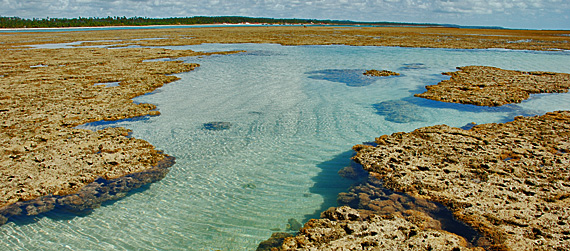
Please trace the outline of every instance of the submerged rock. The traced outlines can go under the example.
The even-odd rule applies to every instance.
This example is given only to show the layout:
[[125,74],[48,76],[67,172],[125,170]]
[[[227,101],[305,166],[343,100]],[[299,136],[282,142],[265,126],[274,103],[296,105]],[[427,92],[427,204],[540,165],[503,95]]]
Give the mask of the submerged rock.
[[285,238],[292,237],[293,235],[289,233],[279,232],[275,232],[277,233],[273,233],[269,239],[260,243],[257,248],[256,251],[270,251],[276,249],[278,249],[282,245]]
[[392,122],[399,123],[421,122],[426,120],[422,114],[422,108],[412,103],[402,100],[391,100],[378,103],[373,105],[379,115],[385,116],[385,119]]
[[406,63],[408,64],[403,64],[403,66],[399,69],[408,70],[414,70],[423,69],[427,69],[427,66],[425,64],[421,63]]
[[204,129],[209,130],[218,131],[230,129],[230,127],[233,125],[229,122],[211,122],[207,123],[204,123],[203,125]]
[[302,224],[300,222],[293,218],[289,218],[288,221],[287,225],[286,230],[291,231],[298,231],[302,226]]
[[347,166],[338,171],[338,174],[342,177],[347,179],[356,180],[367,177],[368,176],[368,172],[363,169],[361,165],[353,161],[351,161],[350,166]]

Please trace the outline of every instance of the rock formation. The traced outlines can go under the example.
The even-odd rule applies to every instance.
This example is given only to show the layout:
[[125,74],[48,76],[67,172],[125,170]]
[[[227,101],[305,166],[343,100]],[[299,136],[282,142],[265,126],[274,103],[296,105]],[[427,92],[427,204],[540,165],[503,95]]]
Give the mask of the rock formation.
[[443,231],[424,227],[423,224],[430,221],[429,217],[424,214],[416,212],[414,223],[400,216],[394,215],[381,216],[377,215],[361,216],[358,210],[346,206],[335,208],[331,208],[321,214],[321,219],[310,220],[295,237],[289,237],[284,239],[281,247],[273,249],[280,250],[480,250],[480,248],[470,248],[468,244],[462,237]]
[[427,91],[414,96],[440,101],[457,103],[470,104],[481,106],[499,106],[511,103],[518,103],[529,98],[530,94],[547,93],[558,93],[567,92],[570,87],[570,74],[546,72],[539,71],[531,72],[505,70],[493,67],[481,66],[467,66],[465,67],[458,67],[459,71],[443,73],[452,77],[448,80],[444,80],[436,85],[426,86]]
[[377,147],[359,145],[354,148],[358,153],[353,159],[362,164],[364,168],[383,180],[386,187],[409,194],[413,196],[439,202],[451,209],[456,217],[474,227],[488,237],[492,242],[492,248],[499,250],[529,250],[534,249],[557,250],[566,250],[570,248],[570,232],[567,228],[570,224],[570,176],[570,111],[560,111],[537,117],[517,117],[514,121],[502,124],[488,124],[478,125],[469,130],[464,130],[443,125],[421,128],[409,133],[397,133],[376,138]]
[[[130,130],[122,128],[108,128],[97,132],[73,128],[86,122],[114,120],[160,114],[152,104],[136,104],[130,99],[152,91],[179,78],[168,74],[190,71],[199,66],[178,61],[152,62],[143,62],[151,59],[203,55],[209,54],[184,51],[144,48],[115,50],[94,48],[48,49],[28,49],[18,48],[0,54],[0,139],[0,201],[0,208],[21,201],[25,201],[48,195],[66,195],[78,191],[83,187],[99,178],[113,179],[151,169],[166,157],[146,141],[129,137]],[[95,86],[95,83],[120,82],[116,87]]]
[[371,69],[373,70],[368,70],[364,73],[363,74],[367,76],[383,77],[384,76],[397,76],[401,75],[399,73],[386,70],[379,71],[377,70]]

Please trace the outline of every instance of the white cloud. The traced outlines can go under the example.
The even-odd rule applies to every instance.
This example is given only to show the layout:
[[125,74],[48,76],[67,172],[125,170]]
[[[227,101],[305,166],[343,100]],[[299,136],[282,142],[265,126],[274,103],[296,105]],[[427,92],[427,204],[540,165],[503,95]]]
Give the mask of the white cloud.
[[134,16],[160,17],[181,16],[195,16],[204,15],[208,16],[233,15],[286,18],[347,19],[361,21],[389,21],[412,22],[451,23],[465,25],[491,25],[527,28],[563,28],[570,29],[566,16],[570,15],[570,3],[566,0],[382,0],[310,0],[306,1],[296,0],[136,0],[1,0],[2,6],[0,10],[0,16],[18,16],[26,18],[40,17]]

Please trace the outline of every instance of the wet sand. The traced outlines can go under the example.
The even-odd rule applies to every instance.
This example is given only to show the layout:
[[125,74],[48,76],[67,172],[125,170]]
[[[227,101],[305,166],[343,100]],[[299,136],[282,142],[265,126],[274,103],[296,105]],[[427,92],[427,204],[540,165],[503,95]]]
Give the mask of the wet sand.
[[[191,45],[205,43],[276,43],[286,45],[321,45],[342,44],[358,46],[393,46],[470,49],[499,48],[531,50],[570,50],[568,31],[486,30],[443,28],[290,27],[220,27],[210,28],[64,32],[0,33],[0,143],[0,172],[3,179],[0,183],[0,208],[22,201],[28,201],[47,195],[62,195],[71,194],[92,183],[99,177],[114,179],[151,169],[167,156],[145,141],[128,137],[129,131],[121,128],[110,128],[95,132],[72,128],[88,122],[160,115],[151,104],[134,104],[131,99],[178,79],[168,74],[190,71],[199,66],[176,61],[142,62],[151,59],[199,56],[203,53],[152,48],[132,48],[138,46]],[[564,237],[564,233],[553,234],[533,225],[522,230],[507,230],[496,227],[485,228],[487,223],[474,213],[473,218],[462,218],[489,236],[495,247],[513,248],[510,240],[525,240],[529,230],[535,241],[550,236],[557,240]],[[21,46],[41,44],[68,43],[87,40],[81,46],[110,46],[119,50],[100,48],[31,49]],[[431,196],[428,188],[427,194],[409,193],[438,201],[439,197]],[[490,225],[510,226],[504,219],[499,218]],[[97,83],[120,82],[117,87],[106,87]],[[567,133],[568,129],[562,126],[552,129],[556,133]],[[560,195],[555,201],[567,202],[568,196]],[[567,147],[556,153],[568,157]],[[568,180],[557,180],[564,187],[568,186]],[[404,186],[395,180],[392,188]],[[543,184],[539,181],[530,180],[531,184]],[[536,120],[529,120],[531,124],[541,124]],[[453,209],[455,204],[445,204]],[[378,172],[374,167],[368,170]],[[361,162],[366,164],[364,156]]]

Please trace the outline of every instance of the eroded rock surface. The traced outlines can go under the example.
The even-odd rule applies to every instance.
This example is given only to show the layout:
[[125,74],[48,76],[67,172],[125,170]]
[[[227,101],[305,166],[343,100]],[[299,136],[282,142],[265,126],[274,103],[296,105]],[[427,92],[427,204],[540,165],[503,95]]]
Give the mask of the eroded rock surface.
[[321,214],[321,219],[312,219],[300,230],[299,234],[294,237],[285,238],[281,247],[274,249],[281,250],[479,250],[480,248],[469,248],[467,242],[462,237],[443,231],[422,227],[423,223],[433,219],[419,212],[415,213],[415,223],[397,215],[388,215],[384,216],[374,215],[362,217],[358,210],[345,206],[336,208],[331,208]]
[[493,249],[502,250],[570,250],[570,111],[559,111],[536,117],[517,117],[514,121],[502,124],[488,124],[478,125],[469,130],[454,128],[443,125],[421,128],[409,133],[397,133],[376,138],[377,147],[361,145],[353,147],[358,153],[353,159],[362,164],[364,168],[383,180],[386,187],[409,194],[416,197],[439,202],[451,209],[457,218],[469,224],[484,234],[491,240]]
[[499,106],[511,103],[518,103],[529,98],[530,94],[547,93],[560,93],[567,92],[570,87],[570,74],[546,72],[538,71],[530,72],[507,70],[494,67],[482,66],[466,66],[464,67],[458,67],[459,71],[455,72],[447,72],[443,74],[452,76],[449,80],[444,80],[436,85],[426,86],[427,91],[414,96],[440,101],[457,103],[470,104],[481,106]]
[[399,73],[386,70],[378,71],[380,70],[371,69],[373,70],[368,70],[363,73],[364,75],[369,76],[381,77],[386,76],[397,76],[401,75]]
[[[0,208],[21,201],[31,200],[46,195],[64,195],[75,192],[99,177],[112,179],[150,169],[166,157],[146,141],[128,137],[129,130],[122,128],[110,128],[96,132],[72,128],[87,122],[122,119],[148,115],[158,115],[154,105],[133,103],[132,98],[152,91],[179,78],[168,74],[190,71],[199,66],[178,61],[148,62],[144,60],[204,55],[208,54],[192,52],[150,48],[124,49],[79,48],[59,49],[35,49],[14,48],[0,52],[0,149]],[[118,82],[117,86],[109,87],[94,84]]]

